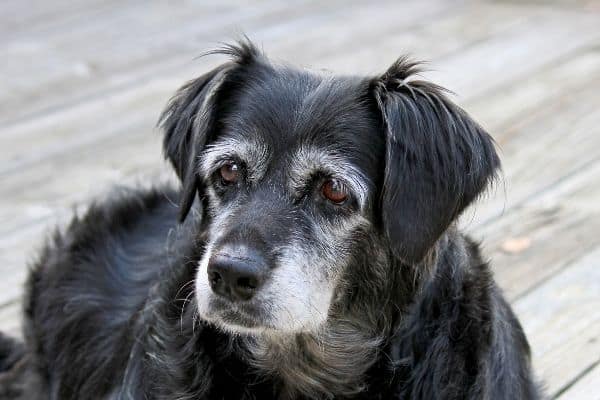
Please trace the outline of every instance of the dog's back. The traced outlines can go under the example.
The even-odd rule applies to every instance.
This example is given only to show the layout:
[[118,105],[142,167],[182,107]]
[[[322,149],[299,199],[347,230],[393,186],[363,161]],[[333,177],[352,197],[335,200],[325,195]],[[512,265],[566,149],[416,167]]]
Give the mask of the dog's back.
[[147,298],[151,286],[169,264],[169,258],[177,254],[178,249],[169,247],[169,243],[176,247],[174,220],[177,210],[171,201],[177,201],[177,193],[167,188],[159,190],[116,190],[107,202],[92,205],[83,218],[74,218],[65,233],[56,232],[33,267],[27,285],[28,290],[25,306],[25,332],[32,365],[48,385],[41,391],[50,393],[52,398],[81,398],[82,393],[95,393],[99,396],[121,379],[134,340],[132,328]]

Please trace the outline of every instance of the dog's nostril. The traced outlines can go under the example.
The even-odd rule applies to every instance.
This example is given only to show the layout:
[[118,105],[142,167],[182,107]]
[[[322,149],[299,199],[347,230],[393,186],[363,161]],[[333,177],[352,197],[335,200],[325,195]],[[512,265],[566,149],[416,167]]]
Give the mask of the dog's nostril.
[[257,280],[249,277],[242,277],[237,279],[237,286],[243,289],[256,289],[258,285],[258,284]]
[[214,286],[218,284],[222,279],[221,275],[217,272],[213,271],[209,273],[209,279],[211,286]]

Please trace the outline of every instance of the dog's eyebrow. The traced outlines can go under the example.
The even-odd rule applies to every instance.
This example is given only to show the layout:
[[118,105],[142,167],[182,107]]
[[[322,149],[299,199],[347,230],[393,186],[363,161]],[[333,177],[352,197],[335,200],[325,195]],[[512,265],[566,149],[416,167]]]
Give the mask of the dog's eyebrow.
[[209,144],[200,156],[199,161],[200,170],[209,175],[212,173],[220,161],[227,159],[239,159],[246,164],[248,179],[251,181],[256,181],[263,175],[268,164],[268,160],[270,155],[269,149],[265,143],[251,138],[242,138],[229,137],[220,139],[213,143]]
[[363,210],[367,203],[369,188],[371,181],[360,171],[358,167],[334,152],[313,146],[301,146],[296,152],[292,158],[290,166],[290,181],[294,190],[306,184],[316,172],[323,172],[346,183],[357,198],[360,209]]

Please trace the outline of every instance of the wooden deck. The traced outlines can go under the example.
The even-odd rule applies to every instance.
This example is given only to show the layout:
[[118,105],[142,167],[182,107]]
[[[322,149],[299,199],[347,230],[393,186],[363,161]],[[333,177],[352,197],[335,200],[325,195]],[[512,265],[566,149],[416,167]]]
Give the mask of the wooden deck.
[[160,134],[154,126],[162,106],[179,85],[223,60],[217,57],[194,59],[200,53],[245,32],[275,58],[345,73],[376,73],[384,70],[400,53],[432,61],[426,76],[458,93],[456,99],[494,135],[502,151],[505,184],[465,214],[463,226],[481,240],[494,266],[496,277],[522,320],[533,348],[535,371],[545,382],[549,396],[561,399],[600,399],[600,1],[557,0],[541,1],[456,2],[451,0],[364,2],[335,0],[286,2],[271,0],[256,2],[251,8],[230,0],[208,2],[158,2],[103,0],[72,1],[4,0],[0,5],[0,283],[0,329],[18,335],[20,299],[27,264],[51,227],[64,223],[73,212],[114,184],[146,181],[150,178],[172,179],[160,154]]

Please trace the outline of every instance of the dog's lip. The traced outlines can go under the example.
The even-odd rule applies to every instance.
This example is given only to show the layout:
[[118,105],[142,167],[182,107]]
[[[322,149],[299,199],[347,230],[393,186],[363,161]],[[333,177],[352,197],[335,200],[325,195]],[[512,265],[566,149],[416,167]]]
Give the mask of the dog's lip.
[[266,327],[262,322],[262,318],[260,318],[260,313],[257,306],[253,304],[239,303],[234,303],[218,298],[214,298],[210,300],[212,319],[217,319],[228,325],[237,326],[248,328],[253,328]]
[[218,313],[218,318],[224,323],[228,325],[241,327],[248,328],[257,328],[262,326],[258,321],[239,312],[232,310],[226,310]]

